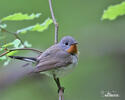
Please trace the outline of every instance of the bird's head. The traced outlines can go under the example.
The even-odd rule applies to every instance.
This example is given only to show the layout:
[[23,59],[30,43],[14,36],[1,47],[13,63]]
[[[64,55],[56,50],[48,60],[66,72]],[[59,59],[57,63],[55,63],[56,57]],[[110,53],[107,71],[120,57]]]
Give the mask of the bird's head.
[[75,55],[73,54],[77,54],[78,50],[77,52],[77,44],[78,44],[74,38],[70,36],[67,36],[63,37],[59,43],[59,44],[63,50],[67,51],[69,53]]

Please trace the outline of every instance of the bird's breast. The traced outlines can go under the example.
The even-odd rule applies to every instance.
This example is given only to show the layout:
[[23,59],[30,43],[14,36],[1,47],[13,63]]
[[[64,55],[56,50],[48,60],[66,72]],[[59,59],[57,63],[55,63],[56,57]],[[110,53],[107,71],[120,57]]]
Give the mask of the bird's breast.
[[77,56],[73,55],[72,58],[72,64],[71,64],[67,66],[62,67],[55,70],[54,71],[55,76],[56,74],[56,77],[61,77],[65,75],[66,74],[70,73],[75,67],[78,61],[78,60]]
[[72,55],[71,58],[72,56],[72,64],[71,64],[67,66],[62,67],[55,69],[43,72],[42,73],[46,74],[48,76],[53,77],[53,73],[56,77],[61,77],[71,72],[75,67],[78,61],[78,59],[76,55]]

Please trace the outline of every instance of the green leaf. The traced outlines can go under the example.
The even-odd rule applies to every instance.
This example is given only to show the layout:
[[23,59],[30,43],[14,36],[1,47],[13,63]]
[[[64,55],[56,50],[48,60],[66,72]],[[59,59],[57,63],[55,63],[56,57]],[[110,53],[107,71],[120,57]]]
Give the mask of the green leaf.
[[18,52],[19,51],[13,51],[9,53],[8,52],[7,56],[11,56]]
[[6,60],[8,58],[6,56],[2,56],[1,58],[0,56],[0,60]]
[[[2,46],[2,48],[0,48],[0,51],[2,51],[6,48],[10,46],[13,46],[15,48],[23,48],[25,46],[22,45],[20,40],[18,39],[15,40]],[[4,63],[4,66],[8,65],[10,61],[10,60],[7,56],[11,56],[20,51],[11,51],[13,52],[8,52],[10,53],[6,54],[6,56],[5,56],[0,57],[0,59],[1,61],[6,60]],[[24,44],[26,47],[31,47],[32,45],[27,42],[29,41],[25,41]]]
[[14,40],[12,43],[16,49],[17,48],[18,48],[21,43],[22,42],[18,39]]
[[13,43],[11,42],[9,43],[8,43],[2,46],[2,48],[6,48],[13,45]]
[[4,66],[6,66],[10,63],[11,59],[8,58],[4,63]]
[[28,31],[31,31],[34,26],[30,26],[19,30],[18,29],[16,33],[19,34],[20,33],[24,34]]
[[41,32],[47,29],[49,25],[53,23],[52,19],[48,18],[49,19],[45,20],[45,22],[41,24],[37,24],[33,27],[32,31],[36,31]]
[[29,44],[28,41],[25,41],[24,44],[26,47],[32,47],[32,44]]
[[109,6],[107,10],[104,11],[102,18],[103,21],[105,19],[114,20],[119,16],[125,15],[125,2],[120,3],[122,4],[112,5],[114,6]]
[[12,42],[6,44],[2,46],[2,48],[6,48],[10,46],[15,46],[13,47],[18,48],[21,42],[19,39],[17,39]]
[[40,17],[41,13],[34,14],[34,13],[30,15],[26,14],[19,13],[15,13],[15,14],[7,16],[7,17],[2,18],[1,22],[2,21],[17,21],[28,20],[32,20],[32,19]]
[[0,48],[0,51],[3,51],[4,49],[5,48]]
[[0,24],[0,28],[6,28],[8,26],[5,24]]
[[18,30],[17,31],[16,33],[19,34],[19,33],[23,33],[23,34],[27,32],[28,31],[36,31],[41,32],[45,30],[49,27],[49,25],[53,23],[52,19],[49,18],[45,20],[42,24],[38,24],[31,26]]

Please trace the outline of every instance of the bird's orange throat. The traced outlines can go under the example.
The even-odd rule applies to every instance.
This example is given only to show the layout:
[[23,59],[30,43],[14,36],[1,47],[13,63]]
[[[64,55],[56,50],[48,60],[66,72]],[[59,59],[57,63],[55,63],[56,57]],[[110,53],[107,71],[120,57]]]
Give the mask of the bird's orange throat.
[[69,53],[73,54],[77,54],[78,52],[77,48],[77,44],[72,44],[68,50],[66,51]]

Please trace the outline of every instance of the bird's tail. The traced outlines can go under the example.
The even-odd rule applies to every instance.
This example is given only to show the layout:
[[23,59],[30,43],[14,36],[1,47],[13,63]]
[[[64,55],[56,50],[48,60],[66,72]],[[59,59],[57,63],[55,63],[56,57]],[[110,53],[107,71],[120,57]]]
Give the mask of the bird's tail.
[[10,58],[15,59],[21,60],[29,62],[37,62],[37,59],[33,57],[26,57],[14,56],[9,56]]
[[31,63],[27,63],[29,64],[25,64],[25,67],[19,66],[15,65],[17,66],[12,66],[1,68],[0,69],[0,92],[4,89],[11,85],[15,83],[21,79],[22,79],[26,76],[32,75],[33,73],[31,72],[34,72],[34,67],[32,67]]

